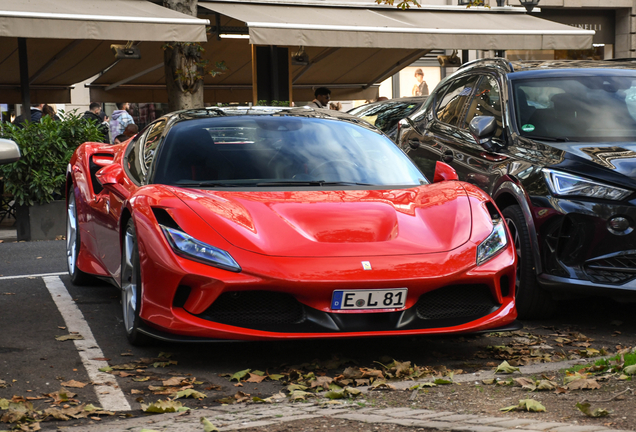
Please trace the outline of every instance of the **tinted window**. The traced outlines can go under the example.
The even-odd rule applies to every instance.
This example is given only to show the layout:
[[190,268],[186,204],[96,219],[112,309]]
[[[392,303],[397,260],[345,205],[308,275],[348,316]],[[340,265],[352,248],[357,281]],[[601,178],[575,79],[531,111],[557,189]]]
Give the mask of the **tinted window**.
[[249,116],[199,119],[179,122],[170,129],[156,164],[154,183],[197,186],[201,182],[215,182],[224,186],[263,186],[273,183],[283,186],[296,182],[303,182],[299,186],[312,186],[307,182],[345,182],[387,186],[392,185],[416,185],[426,180],[406,156],[386,137],[372,130],[343,121],[295,117]]
[[145,177],[145,167],[143,161],[143,153],[142,148],[143,138],[149,129],[144,130],[137,137],[130,142],[127,149],[126,160],[126,167],[129,173],[130,178],[138,184],[142,183]]
[[462,117],[462,113],[468,99],[472,93],[476,81],[479,76],[465,76],[454,81],[449,85],[448,89],[440,101],[436,109],[436,113],[439,120],[447,124],[456,125]]
[[606,77],[600,76],[576,77],[523,80],[513,82],[514,105],[517,127],[522,135],[572,141],[633,141],[636,137],[636,78],[615,76]]
[[387,102],[380,104],[370,106],[365,109],[364,107],[353,114],[361,118],[362,118],[375,126],[384,132],[387,132],[396,126],[398,121],[406,117],[414,111],[421,103],[412,101],[406,102],[403,101],[395,102]]
[[482,77],[468,107],[465,121],[462,127],[467,129],[470,122],[474,117],[481,116],[494,116],[497,122],[497,130],[494,136],[500,138],[503,130],[502,115],[501,98],[498,84],[494,76],[487,75]]
[[166,124],[165,119],[162,119],[150,126],[148,131],[142,139],[143,143],[143,163],[142,168],[144,175],[148,172],[156,151]]

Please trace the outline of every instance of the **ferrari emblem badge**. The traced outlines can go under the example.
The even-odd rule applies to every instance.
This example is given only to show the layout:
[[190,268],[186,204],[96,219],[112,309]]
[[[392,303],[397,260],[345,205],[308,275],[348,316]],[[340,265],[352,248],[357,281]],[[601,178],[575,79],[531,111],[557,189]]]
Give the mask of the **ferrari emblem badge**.
[[372,270],[372,269],[371,265],[369,261],[362,261],[362,265],[364,270]]

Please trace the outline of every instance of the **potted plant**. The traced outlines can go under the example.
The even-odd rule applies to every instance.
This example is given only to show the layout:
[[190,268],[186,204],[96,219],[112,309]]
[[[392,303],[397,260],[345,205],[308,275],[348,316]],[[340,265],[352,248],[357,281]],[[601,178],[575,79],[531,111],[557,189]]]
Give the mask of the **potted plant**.
[[26,122],[21,126],[8,123],[0,124],[0,138],[7,138],[16,142],[20,148],[21,159],[17,162],[0,167],[0,175],[3,179],[5,193],[13,195],[16,207],[17,236],[19,240],[49,240],[65,235],[65,208],[64,193],[66,169],[73,152],[81,143],[89,141],[101,142],[104,138],[95,121],[83,119],[74,111],[60,114],[61,121],[57,121],[48,116],[43,117],[40,122]]

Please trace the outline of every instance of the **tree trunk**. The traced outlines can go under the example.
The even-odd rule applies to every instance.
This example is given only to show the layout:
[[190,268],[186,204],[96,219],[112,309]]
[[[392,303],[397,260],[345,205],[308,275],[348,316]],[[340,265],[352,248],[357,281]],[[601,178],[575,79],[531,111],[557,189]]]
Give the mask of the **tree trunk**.
[[[164,54],[164,64],[169,111],[204,107],[204,99],[203,78],[204,69],[201,63],[202,59],[202,54],[201,46],[196,43],[179,43],[174,42],[166,44]],[[164,7],[189,15],[197,17],[197,0],[163,0]]]

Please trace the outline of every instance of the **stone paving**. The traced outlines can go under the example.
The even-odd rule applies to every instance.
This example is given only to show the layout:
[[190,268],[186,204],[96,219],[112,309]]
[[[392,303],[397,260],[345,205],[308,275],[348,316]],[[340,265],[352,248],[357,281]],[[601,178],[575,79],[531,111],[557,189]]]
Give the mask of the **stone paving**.
[[144,429],[159,431],[182,432],[203,431],[200,419],[204,416],[222,432],[261,427],[267,432],[267,426],[279,423],[322,417],[378,424],[397,424],[402,426],[426,428],[442,431],[465,432],[600,432],[628,432],[599,426],[588,426],[528,419],[504,417],[490,417],[406,408],[361,408],[356,404],[327,405],[315,403],[282,403],[263,405],[249,405],[239,404],[192,411],[187,414],[166,414],[109,421],[102,424],[88,424],[64,429],[68,431],[97,432],[138,432]]

